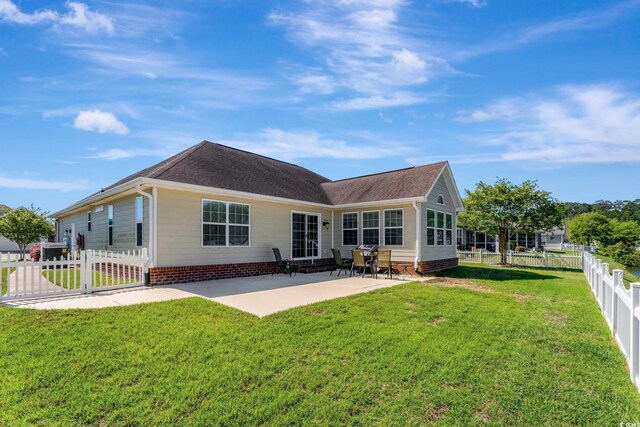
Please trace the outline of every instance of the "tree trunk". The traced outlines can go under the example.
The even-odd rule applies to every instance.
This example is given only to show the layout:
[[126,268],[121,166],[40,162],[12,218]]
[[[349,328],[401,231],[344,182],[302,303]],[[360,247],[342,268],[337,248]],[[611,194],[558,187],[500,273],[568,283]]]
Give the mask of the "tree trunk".
[[21,256],[20,260],[23,261],[25,260],[26,250],[26,245],[19,245],[20,251],[20,256]]
[[507,263],[508,243],[509,245],[508,238],[508,233],[509,233],[508,229],[504,229],[500,228],[498,235],[499,240],[500,256],[501,260],[500,263],[505,266]]

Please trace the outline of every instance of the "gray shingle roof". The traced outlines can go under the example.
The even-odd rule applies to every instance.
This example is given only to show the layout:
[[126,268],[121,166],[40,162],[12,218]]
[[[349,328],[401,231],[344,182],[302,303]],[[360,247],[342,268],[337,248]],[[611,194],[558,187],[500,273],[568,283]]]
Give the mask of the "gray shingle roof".
[[437,163],[336,181],[332,181],[309,170],[302,167],[224,145],[204,141],[168,159],[121,180],[106,188],[105,190],[141,177],[219,188],[257,194],[330,205],[400,199],[424,196],[434,183],[446,162]]

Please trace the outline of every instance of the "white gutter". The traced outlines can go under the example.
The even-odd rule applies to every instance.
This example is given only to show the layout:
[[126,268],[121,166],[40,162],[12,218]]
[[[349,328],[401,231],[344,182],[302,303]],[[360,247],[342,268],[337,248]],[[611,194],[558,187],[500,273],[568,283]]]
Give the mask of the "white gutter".
[[413,206],[416,212],[416,253],[414,261],[414,270],[417,271],[419,263],[421,256],[421,210],[419,205],[417,201],[413,201]]
[[133,188],[138,184],[142,182],[141,178],[136,178],[136,179],[129,181],[112,188],[87,197],[62,210],[49,215],[51,218],[57,218],[67,213],[70,213],[75,210],[83,208],[89,205],[93,202],[101,200],[110,196]]
[[149,200],[149,257],[150,263],[149,267],[155,266],[155,258],[156,254],[155,247],[155,214],[154,210],[155,200],[153,196],[147,193],[142,191],[140,187],[141,183],[139,182],[135,188],[136,192]]

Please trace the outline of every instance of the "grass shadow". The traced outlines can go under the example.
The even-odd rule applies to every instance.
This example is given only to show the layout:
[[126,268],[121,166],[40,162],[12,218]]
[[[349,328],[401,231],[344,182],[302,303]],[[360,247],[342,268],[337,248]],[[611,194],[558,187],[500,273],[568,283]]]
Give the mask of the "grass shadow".
[[525,270],[520,268],[516,269],[508,266],[504,267],[496,266],[473,266],[461,265],[452,269],[434,273],[435,276],[442,277],[476,279],[499,281],[528,280],[547,280],[558,279],[559,277],[554,275]]

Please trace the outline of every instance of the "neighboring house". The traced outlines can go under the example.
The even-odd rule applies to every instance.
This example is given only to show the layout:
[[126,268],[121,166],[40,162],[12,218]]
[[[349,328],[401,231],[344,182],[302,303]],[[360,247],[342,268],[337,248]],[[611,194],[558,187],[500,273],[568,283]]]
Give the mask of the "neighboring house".
[[84,235],[86,248],[119,251],[147,247],[151,256],[150,283],[171,283],[266,274],[271,272],[274,260],[272,248],[280,248],[282,256],[299,263],[332,263],[331,248],[339,248],[345,257],[350,257],[352,249],[361,244],[376,245],[391,249],[393,263],[410,271],[428,272],[457,266],[455,239],[456,214],[464,208],[448,162],[443,162],[336,181],[332,181],[302,167],[241,150],[205,141],[157,164],[128,177],[52,215],[57,220],[58,240],[65,231]]
[[[509,233],[509,244],[511,249],[520,246],[530,250],[546,250],[561,249],[564,242],[562,228],[555,228],[547,233]],[[476,232],[458,227],[457,232],[457,245],[459,250],[484,250],[490,252],[499,252],[499,243],[497,235],[493,235],[488,233]]]

